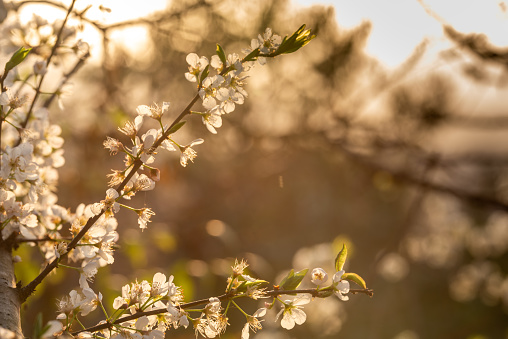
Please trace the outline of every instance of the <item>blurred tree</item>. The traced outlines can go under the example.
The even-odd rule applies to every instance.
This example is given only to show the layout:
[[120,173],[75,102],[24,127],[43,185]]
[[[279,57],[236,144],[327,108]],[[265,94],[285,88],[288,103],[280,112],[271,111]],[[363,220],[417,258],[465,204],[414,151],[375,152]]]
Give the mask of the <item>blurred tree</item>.
[[[115,136],[118,123],[133,115],[133,108],[142,103],[171,101],[172,107],[183,107],[191,97],[192,85],[183,84],[186,53],[212,54],[218,40],[227,52],[240,50],[249,44],[249,38],[271,26],[274,31],[290,31],[304,21],[318,33],[312,48],[274,62],[247,79],[250,100],[224,121],[226,127],[217,135],[207,135],[196,165],[181,169],[176,158],[159,159],[164,189],[141,198],[157,212],[150,235],[142,238],[128,229],[138,227],[122,217],[123,243],[109,277],[96,281],[102,290],[116,291],[131,279],[152,276],[147,263],[178,276],[190,299],[212,296],[220,286],[233,257],[247,257],[253,271],[274,280],[295,254],[307,258],[307,267],[333,265],[322,261],[322,252],[333,253],[343,240],[352,244],[352,263],[377,292],[373,299],[362,298],[315,309],[308,326],[288,332],[267,322],[256,338],[334,338],[338,335],[354,338],[497,338],[506,337],[508,304],[508,205],[505,192],[508,161],[505,149],[508,116],[502,101],[507,81],[507,50],[490,45],[485,37],[463,34],[446,25],[443,29],[453,45],[429,65],[423,65],[428,43],[422,42],[407,61],[395,70],[387,70],[362,50],[372,28],[369,22],[347,31],[336,24],[333,8],[320,6],[294,11],[290,2],[282,0],[252,2],[222,1],[173,1],[168,9],[148,20],[126,22],[124,26],[147,25],[150,49],[134,55],[109,35],[124,24],[107,27],[85,21],[103,33],[104,48],[101,66],[86,65],[77,87],[87,88],[67,106],[74,110],[65,132],[67,164],[59,194],[71,207],[101,195],[106,182],[104,175],[117,162],[95,151],[107,135]],[[56,281],[32,302],[36,309],[54,298],[55,287],[66,281]],[[188,141],[208,133],[199,119],[188,121]],[[477,87],[498,89],[495,105],[483,101],[477,91]],[[338,325],[323,332],[322,320]],[[477,104],[472,109],[470,96],[476,96]],[[450,65],[446,70],[435,64]],[[35,314],[26,312],[27,320]]]

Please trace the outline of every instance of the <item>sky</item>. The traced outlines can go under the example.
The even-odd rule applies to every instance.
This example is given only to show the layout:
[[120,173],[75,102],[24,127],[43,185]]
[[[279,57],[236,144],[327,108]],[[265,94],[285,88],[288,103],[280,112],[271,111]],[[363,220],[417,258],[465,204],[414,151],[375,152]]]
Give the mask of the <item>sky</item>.
[[[461,33],[485,33],[493,44],[500,46],[508,46],[508,0],[421,0],[368,0],[292,0],[301,6],[309,6],[313,4],[319,4],[334,6],[339,27],[353,28],[365,20],[371,21],[373,26],[366,48],[366,52],[377,58],[388,67],[394,67],[403,62],[411,53],[418,43],[427,38],[429,42],[438,44],[444,40],[441,21],[451,25]],[[437,16],[433,17],[427,13],[424,5]]]

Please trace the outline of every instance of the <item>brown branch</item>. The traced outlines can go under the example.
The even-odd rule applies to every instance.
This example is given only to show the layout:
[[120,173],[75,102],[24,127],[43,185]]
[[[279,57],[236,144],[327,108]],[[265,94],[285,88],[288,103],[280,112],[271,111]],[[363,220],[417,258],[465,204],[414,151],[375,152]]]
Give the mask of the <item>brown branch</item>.
[[[86,224],[67,246],[67,251],[58,258],[54,259],[51,263],[47,265],[41,273],[32,281],[27,285],[19,289],[20,297],[22,304],[35,290],[35,289],[52,270],[58,267],[58,263],[68,255],[72,249],[74,249],[86,233],[97,221],[105,212],[105,209],[97,215],[89,219]],[[184,109],[180,114],[173,122],[163,135],[154,143],[148,153],[149,155],[154,153],[158,146],[167,138],[172,127],[182,120],[185,115],[189,114],[192,107],[199,98],[199,94],[196,94],[189,104]],[[116,190],[119,192],[122,190],[132,177],[143,164],[142,160],[138,159],[134,162],[130,172]]]
[[[168,309],[164,308],[144,312],[140,312],[118,319],[112,323],[105,323],[88,328],[76,331],[71,333],[72,335],[76,335],[82,332],[87,331],[91,333],[110,328],[115,324],[119,324],[145,316],[156,315],[166,313]],[[268,297],[276,297],[279,295],[304,294],[310,294],[314,297],[316,297],[324,290],[320,290],[316,289],[286,290],[273,290],[263,293]],[[209,298],[206,298],[178,305],[179,308],[186,309],[209,303]],[[356,294],[364,294],[370,297],[374,296],[374,291],[371,289],[365,288],[367,289],[350,289],[349,293]],[[217,297],[220,301],[229,300],[239,297],[248,297],[245,295],[238,295],[234,292],[221,295]]]
[[[86,233],[97,221],[105,212],[103,209],[99,214],[89,219],[85,225],[67,246],[67,251],[58,258],[54,259],[51,263],[47,265],[41,273],[32,281],[27,285],[19,289],[20,297],[23,304],[29,296],[35,291],[35,289],[52,270],[58,267],[58,263],[68,255],[72,249],[74,249]],[[199,98],[199,94],[196,94],[189,104],[187,105],[162,136],[153,144],[151,149],[147,153],[148,155],[153,154],[163,141],[168,137],[172,127],[182,120],[185,116],[190,113],[192,107]],[[138,159],[134,161],[131,171],[116,189],[119,193],[122,190],[132,177],[143,164],[142,160]]]
[[67,251],[60,256],[60,258],[56,258],[44,268],[42,272],[33,280],[25,286],[18,289],[19,294],[21,303],[24,303],[30,295],[34,292],[36,288],[44,279],[48,275],[57,267],[60,261],[68,256],[71,250],[75,248],[80,240],[81,240],[86,233],[98,220],[105,212],[104,210],[97,215],[89,219],[86,224],[76,236],[72,240],[67,247]]

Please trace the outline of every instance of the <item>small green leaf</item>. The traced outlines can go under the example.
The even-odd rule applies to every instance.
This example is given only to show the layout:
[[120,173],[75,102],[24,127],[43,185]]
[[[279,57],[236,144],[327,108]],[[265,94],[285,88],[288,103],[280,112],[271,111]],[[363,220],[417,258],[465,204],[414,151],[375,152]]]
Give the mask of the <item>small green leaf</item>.
[[239,292],[246,292],[249,287],[251,288],[259,286],[264,284],[268,282],[264,280],[257,280],[255,281],[244,281],[240,284],[236,290]]
[[253,61],[257,60],[258,55],[259,57],[260,52],[259,48],[258,48],[254,50],[245,57],[244,56],[244,61]]
[[33,330],[33,338],[36,339],[40,338],[44,333],[45,331],[43,327],[43,316],[41,312],[39,312],[36,316],[35,318]]
[[11,70],[23,61],[31,50],[31,48],[28,48],[20,47],[12,56],[10,60],[6,63],[5,68],[5,72],[7,72]]
[[301,283],[303,279],[308,271],[308,269],[305,269],[295,273],[293,269],[292,269],[279,285],[281,289],[286,290],[295,290]]
[[174,133],[178,131],[179,129],[185,125],[186,121],[182,121],[176,124],[172,127],[171,128],[169,134],[169,135]]
[[354,273],[344,273],[346,274],[342,275],[341,279],[350,281],[355,283],[365,289],[367,288],[366,284],[363,278],[361,278],[358,274]]
[[342,270],[346,260],[347,256],[347,248],[345,244],[343,244],[343,248],[342,249],[338,254],[335,260],[335,265],[336,271],[340,271]]
[[217,47],[216,52],[222,62],[224,66],[225,68],[226,66],[226,58],[225,53],[222,47],[218,44],[217,43]]

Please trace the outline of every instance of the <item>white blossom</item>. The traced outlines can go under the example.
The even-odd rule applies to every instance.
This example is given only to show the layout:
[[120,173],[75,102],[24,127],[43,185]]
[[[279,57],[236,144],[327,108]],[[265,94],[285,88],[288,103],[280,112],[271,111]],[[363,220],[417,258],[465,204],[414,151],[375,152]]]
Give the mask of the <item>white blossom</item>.
[[320,285],[324,283],[328,280],[328,276],[325,270],[321,268],[314,268],[311,273],[311,281],[316,285]]
[[292,300],[285,300],[283,307],[277,315],[276,322],[282,314],[281,326],[284,328],[289,330],[293,328],[296,324],[300,325],[304,323],[306,319],[306,314],[302,309],[304,305],[309,303],[311,299],[311,296],[307,294],[301,294],[296,297]]
[[258,318],[262,317],[266,315],[267,309],[265,308],[260,308],[251,316],[247,316],[248,320],[246,324],[244,326],[241,333],[241,339],[249,339],[250,334],[249,329],[253,331],[254,333],[258,330],[262,329],[261,322]]
[[183,146],[180,147],[181,154],[180,159],[180,164],[184,167],[186,167],[189,161],[193,162],[197,155],[197,153],[192,147],[203,143],[204,141],[205,140],[199,138],[192,141],[190,144]]
[[209,111],[202,115],[202,120],[206,127],[211,133],[216,134],[217,134],[216,128],[220,128],[222,125],[222,120],[220,107],[221,106],[217,105],[216,106],[209,110]]
[[208,60],[205,56],[200,57],[195,53],[191,53],[187,55],[186,60],[189,65],[189,72],[185,73],[185,76],[188,81],[193,82],[197,82],[199,76],[204,69],[208,64]]
[[345,294],[349,293],[350,287],[349,281],[341,279],[342,275],[344,275],[345,271],[341,269],[341,271],[336,272],[333,277],[333,281],[335,285],[334,290],[336,296],[343,301],[345,301],[349,300],[349,297]]

